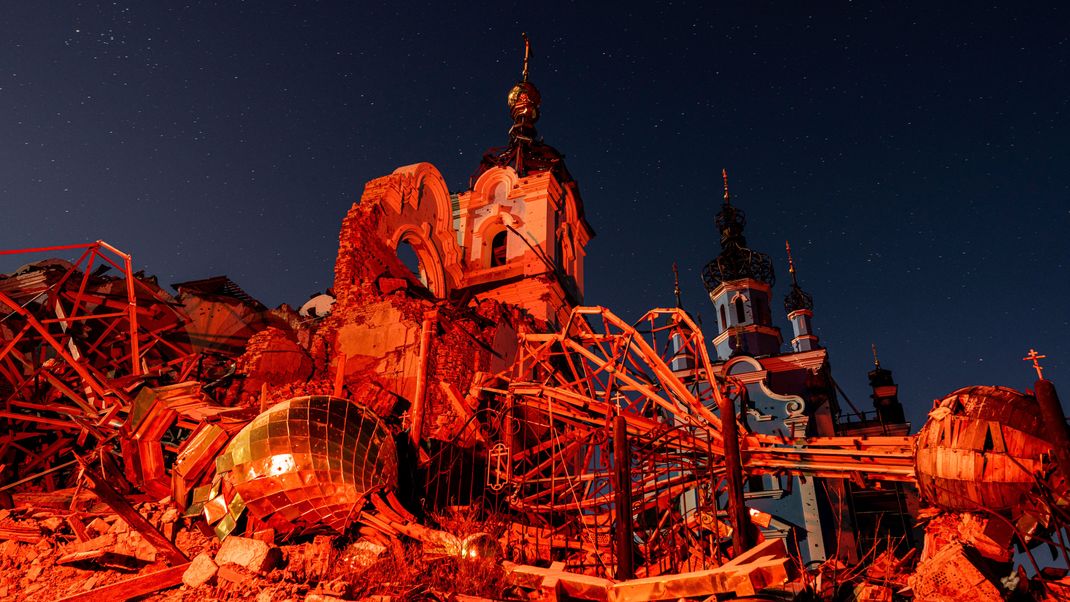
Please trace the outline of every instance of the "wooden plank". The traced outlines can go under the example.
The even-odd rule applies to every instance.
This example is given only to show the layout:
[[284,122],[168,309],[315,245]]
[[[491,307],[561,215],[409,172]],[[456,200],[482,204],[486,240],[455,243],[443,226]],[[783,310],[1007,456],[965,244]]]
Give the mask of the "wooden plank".
[[538,589],[545,595],[553,595],[555,600],[558,593],[564,594],[570,599],[586,600],[603,602],[607,601],[609,588],[614,584],[612,580],[569,572],[562,570],[559,562],[549,568],[544,568],[525,565],[507,565],[506,570],[511,581],[531,589]]
[[770,538],[752,547],[723,565],[719,568],[737,567],[766,556],[772,556],[778,558],[786,558],[787,556],[785,543],[784,539],[776,538]]
[[789,559],[785,558],[774,558],[767,556],[746,564],[735,566],[724,566],[714,569],[638,579],[616,583],[609,588],[609,602],[633,602],[657,600],[670,600],[695,597],[703,598],[711,595],[732,593],[741,596],[751,596],[762,589],[787,582],[790,577]]
[[62,598],[57,602],[115,602],[149,594],[178,585],[182,582],[182,575],[191,563],[188,562],[162,570],[104,586],[85,592]]
[[0,527],[0,540],[10,540],[35,544],[39,542],[42,537],[40,528],[36,527],[24,527],[11,526],[7,527]]

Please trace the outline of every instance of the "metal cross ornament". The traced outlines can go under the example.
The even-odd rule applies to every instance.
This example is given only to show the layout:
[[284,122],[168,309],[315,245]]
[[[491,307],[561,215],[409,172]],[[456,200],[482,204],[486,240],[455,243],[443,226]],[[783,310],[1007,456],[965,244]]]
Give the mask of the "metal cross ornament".
[[1042,373],[1043,369],[1039,362],[1040,359],[1045,359],[1047,355],[1041,355],[1034,349],[1030,349],[1029,354],[1022,359],[1025,361],[1032,361],[1033,366],[1037,373],[1038,380],[1044,380]]

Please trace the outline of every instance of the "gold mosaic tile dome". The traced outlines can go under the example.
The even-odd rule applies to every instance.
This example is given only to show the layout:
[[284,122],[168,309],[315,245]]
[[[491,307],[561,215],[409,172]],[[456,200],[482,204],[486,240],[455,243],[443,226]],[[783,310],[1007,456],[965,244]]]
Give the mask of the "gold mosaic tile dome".
[[260,415],[242,429],[229,444],[226,451],[233,463],[229,480],[251,514],[280,531],[302,531],[325,526],[337,532],[343,531],[350,520],[357,515],[365,493],[376,488],[393,489],[397,483],[397,455],[393,438],[383,422],[371,411],[349,400],[325,396],[305,396],[279,403]]

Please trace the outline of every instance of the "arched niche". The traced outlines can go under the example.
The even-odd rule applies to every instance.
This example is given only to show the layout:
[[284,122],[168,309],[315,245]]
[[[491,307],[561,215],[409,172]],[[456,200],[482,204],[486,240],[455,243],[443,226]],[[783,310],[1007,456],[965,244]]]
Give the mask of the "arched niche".
[[470,207],[472,209],[488,204],[507,200],[512,191],[518,184],[519,179],[512,167],[495,167],[484,172],[473,186]]

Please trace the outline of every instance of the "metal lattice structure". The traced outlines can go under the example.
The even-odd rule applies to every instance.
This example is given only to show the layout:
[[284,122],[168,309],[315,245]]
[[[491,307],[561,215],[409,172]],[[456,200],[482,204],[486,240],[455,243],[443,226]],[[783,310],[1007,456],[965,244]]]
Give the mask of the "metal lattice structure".
[[[697,327],[685,313],[675,310],[654,310],[640,321],[646,328],[642,333],[602,308],[580,308],[560,333],[525,336],[507,397],[515,426],[504,430],[512,450],[510,482],[514,488],[510,502],[515,511],[552,517],[551,541],[535,541],[536,547],[554,546],[553,539],[583,542],[582,550],[572,550],[574,564],[615,567],[613,534],[619,527],[620,475],[626,473],[632,498],[627,524],[639,516],[636,533],[637,554],[640,559],[665,559],[682,566],[689,554],[673,553],[671,549],[707,546],[695,521],[715,521],[717,492],[722,489],[720,420],[708,407],[719,393],[707,379],[686,383],[673,373],[671,362],[696,360],[708,371],[710,362]],[[623,453],[614,442],[613,418],[625,425],[631,454]],[[693,491],[693,509],[687,518],[680,516],[678,498]]]
[[[697,569],[720,560],[721,544],[732,536],[729,489],[723,424],[718,407],[726,401],[737,405],[743,389],[739,384],[716,376],[698,326],[680,309],[654,309],[632,326],[601,307],[580,307],[558,333],[522,335],[519,355],[507,389],[484,389],[497,394],[504,406],[507,427],[501,429],[501,444],[490,448],[489,483],[508,491],[510,508],[534,518],[535,529],[517,536],[538,555],[565,554],[574,568],[612,574],[629,546],[643,574]],[[909,437],[823,438],[800,441],[749,432],[737,421],[744,468],[749,474],[784,473],[842,478],[862,471],[870,478],[907,482],[914,477]],[[613,540],[623,533],[633,534],[623,548]]]
[[[24,255],[73,251],[80,253],[75,262],[49,260],[30,265],[0,280],[0,394],[3,405],[0,418],[13,426],[0,440],[3,451],[14,445],[28,460],[15,468],[20,477],[53,464],[56,456],[91,439],[98,443],[113,436],[130,405],[130,391],[147,378],[166,370],[188,370],[189,349],[182,331],[183,319],[165,292],[133,272],[131,256],[104,242],[0,251],[0,255]],[[119,276],[105,274],[110,270],[118,272]]]

